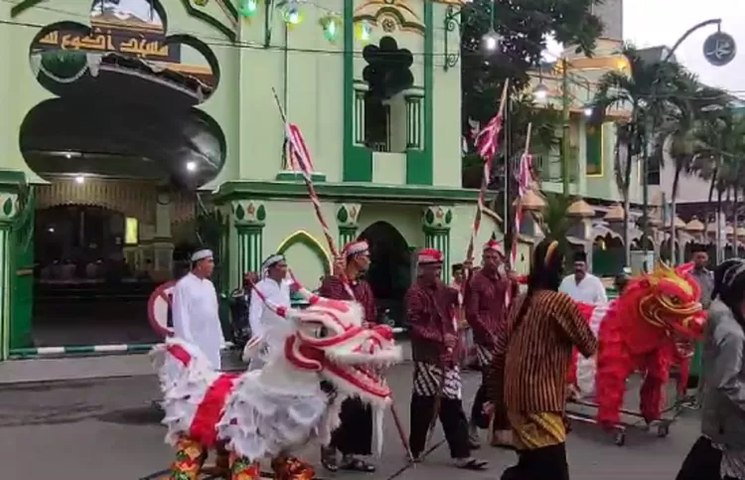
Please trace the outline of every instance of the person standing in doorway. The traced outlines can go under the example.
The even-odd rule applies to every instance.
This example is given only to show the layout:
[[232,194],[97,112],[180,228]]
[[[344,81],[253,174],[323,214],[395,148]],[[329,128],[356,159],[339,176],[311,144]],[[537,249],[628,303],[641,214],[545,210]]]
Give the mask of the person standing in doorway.
[[468,436],[468,426],[461,400],[462,385],[457,361],[458,345],[457,330],[452,317],[452,308],[458,303],[458,291],[445,285],[440,279],[443,257],[440,251],[433,249],[423,249],[418,256],[418,278],[405,295],[406,312],[410,328],[414,370],[413,387],[410,410],[410,449],[416,462],[422,458],[430,426],[437,416],[441,421],[453,460],[458,468],[480,470],[486,468],[487,462],[471,458]]
[[608,302],[605,288],[601,280],[597,277],[588,272],[587,259],[586,253],[579,251],[574,254],[574,273],[565,277],[562,281],[559,287],[559,291],[568,295],[575,301],[595,305],[604,304]]
[[[372,473],[376,470],[375,466],[362,458],[372,454],[373,423],[372,410],[357,398],[348,398],[342,402],[340,417],[340,425],[332,435],[330,445],[321,448],[321,460],[323,467],[332,472],[340,469]],[[334,275],[325,277],[319,291],[319,295],[326,298],[359,302],[364,312],[364,321],[369,324],[377,323],[377,312],[373,292],[368,282],[361,278],[370,266],[370,255],[368,242],[362,240],[351,242],[344,247],[341,253],[342,258],[336,261]],[[342,464],[337,463],[337,448],[342,454]],[[333,388],[325,384],[326,389]]]
[[210,280],[214,267],[214,260],[212,251],[208,249],[200,249],[191,255],[191,271],[177,282],[173,290],[172,310],[173,326],[175,336],[198,348],[215,369],[221,369],[221,350],[226,345],[219,317],[217,293],[214,286]]
[[[252,339],[261,339],[257,353],[253,355],[249,362],[249,370],[260,369],[266,361],[270,346],[272,344],[273,331],[283,325],[286,321],[267,306],[262,300],[256,290],[262,293],[267,300],[276,305],[286,308],[291,307],[291,281],[288,277],[288,267],[285,256],[281,254],[274,254],[267,258],[262,265],[262,279],[254,285],[251,294],[249,312],[249,322],[252,334]],[[244,351],[244,359],[249,356]]]
[[[489,428],[490,419],[483,414],[483,405],[486,400],[485,374],[492,361],[496,340],[505,323],[506,307],[505,301],[508,290],[512,299],[518,293],[518,285],[516,280],[504,272],[504,253],[501,243],[491,239],[484,246],[482,252],[482,268],[470,278],[466,289],[465,308],[465,316],[473,331],[479,367],[482,372],[482,383],[477,391],[472,408],[469,426],[469,436],[472,447],[477,447],[479,443],[478,428]],[[496,418],[494,424],[494,431],[493,445],[511,447],[510,432],[503,418]]]

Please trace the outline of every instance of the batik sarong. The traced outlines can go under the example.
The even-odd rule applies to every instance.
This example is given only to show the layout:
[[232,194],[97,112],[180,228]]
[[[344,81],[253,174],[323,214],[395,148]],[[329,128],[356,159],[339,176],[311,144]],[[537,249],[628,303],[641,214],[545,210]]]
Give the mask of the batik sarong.
[[458,366],[446,367],[444,377],[444,387],[440,385],[443,378],[442,369],[440,366],[424,362],[414,362],[414,378],[413,393],[416,395],[429,397],[441,395],[445,398],[460,400],[462,395],[462,383]]

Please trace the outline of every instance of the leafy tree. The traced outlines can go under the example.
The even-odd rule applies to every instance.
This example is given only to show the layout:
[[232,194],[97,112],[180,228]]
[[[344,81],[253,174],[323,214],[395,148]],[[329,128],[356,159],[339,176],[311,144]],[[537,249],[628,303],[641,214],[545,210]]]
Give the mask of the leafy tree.
[[[521,91],[529,82],[528,71],[540,64],[542,51],[546,49],[546,35],[551,34],[560,42],[566,45],[577,45],[577,51],[591,54],[602,31],[602,25],[598,18],[590,13],[590,8],[597,0],[535,0],[513,1],[475,0],[462,8],[461,40],[463,107],[463,128],[467,131],[469,118],[483,122],[495,114],[505,78],[510,78],[513,91]],[[494,29],[502,38],[502,46],[499,53],[489,58],[484,57],[481,50],[481,39],[491,28],[494,17]]]

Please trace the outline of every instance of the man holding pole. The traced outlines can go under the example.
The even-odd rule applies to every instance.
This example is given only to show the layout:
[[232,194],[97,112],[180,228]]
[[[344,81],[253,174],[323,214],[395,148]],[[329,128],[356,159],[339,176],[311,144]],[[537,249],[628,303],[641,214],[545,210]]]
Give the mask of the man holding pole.
[[[504,251],[501,243],[491,239],[484,246],[482,252],[482,269],[473,275],[467,285],[465,299],[465,316],[472,328],[477,351],[478,363],[482,373],[482,382],[474,399],[469,426],[470,440],[473,446],[478,445],[478,428],[489,428],[489,419],[483,415],[483,405],[486,400],[485,374],[491,364],[496,340],[504,325],[507,311],[506,296],[515,297],[518,290],[517,281],[504,273]],[[497,446],[511,446],[508,427],[497,420],[494,425],[495,433],[493,444]]]
[[451,455],[458,469],[483,470],[488,463],[470,456],[471,448],[468,441],[468,427],[461,399],[462,385],[457,361],[458,347],[457,329],[452,317],[452,310],[458,303],[458,291],[445,285],[440,279],[443,260],[443,254],[435,249],[423,249],[418,256],[418,277],[405,296],[405,305],[410,329],[414,369],[414,383],[411,400],[410,423],[410,448],[415,461],[420,460],[425,451],[428,434],[438,416],[442,424]]
[[[277,253],[268,257],[262,265],[262,279],[256,284],[251,292],[249,311],[249,321],[253,339],[262,339],[258,351],[250,358],[249,370],[256,370],[262,368],[269,353],[269,345],[277,342],[272,342],[272,337],[275,329],[287,321],[270,309],[260,297],[256,290],[260,291],[263,296],[273,304],[286,308],[291,307],[291,281],[288,277],[288,266],[284,255]],[[244,358],[250,356],[244,351]]]
[[[371,409],[356,398],[348,398],[342,402],[340,417],[341,424],[333,434],[331,442],[328,446],[322,448],[321,459],[323,466],[331,472],[340,469],[372,473],[376,470],[375,466],[359,457],[371,455],[372,451],[373,420]],[[319,290],[319,296],[331,299],[356,301],[363,307],[365,323],[374,323],[378,320],[374,296],[370,284],[360,278],[370,267],[369,245],[365,240],[351,242],[344,247],[341,253],[342,259],[336,262],[334,275],[325,278]],[[342,454],[342,463],[338,466],[336,458],[337,448]]]

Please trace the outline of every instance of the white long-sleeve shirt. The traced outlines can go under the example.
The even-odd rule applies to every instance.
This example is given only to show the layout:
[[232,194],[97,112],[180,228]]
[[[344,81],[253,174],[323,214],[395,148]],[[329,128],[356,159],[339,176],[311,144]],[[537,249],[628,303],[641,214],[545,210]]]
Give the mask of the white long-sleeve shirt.
[[190,272],[178,281],[173,291],[173,301],[172,306],[173,324],[175,336],[186,341],[200,349],[205,356],[217,370],[221,367],[220,351],[225,342],[219,317],[217,293],[211,281],[207,279],[201,279]]
[[574,274],[566,276],[560,284],[559,291],[565,293],[570,296],[573,300],[595,305],[608,303],[605,287],[600,279],[592,274],[586,273],[583,279],[577,284]]
[[272,328],[283,325],[286,321],[267,307],[255,291],[257,288],[265,296],[268,301],[276,305],[288,308],[291,306],[290,291],[291,280],[284,280],[277,282],[270,278],[265,278],[256,283],[251,295],[249,314],[249,323],[251,328],[252,338],[263,337],[267,345],[271,345],[272,341]]

